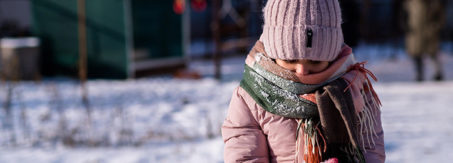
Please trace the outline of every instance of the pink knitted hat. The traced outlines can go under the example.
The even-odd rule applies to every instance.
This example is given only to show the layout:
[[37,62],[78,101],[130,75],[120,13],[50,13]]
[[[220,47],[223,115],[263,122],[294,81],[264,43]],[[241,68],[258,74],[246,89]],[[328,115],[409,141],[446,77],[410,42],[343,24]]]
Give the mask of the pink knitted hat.
[[307,59],[321,61],[331,61],[335,59],[339,53],[344,41],[341,26],[341,11],[338,0],[269,0],[263,10],[264,14],[264,23],[263,32],[260,39],[264,44],[266,52],[271,58],[275,58],[288,60],[301,59]]

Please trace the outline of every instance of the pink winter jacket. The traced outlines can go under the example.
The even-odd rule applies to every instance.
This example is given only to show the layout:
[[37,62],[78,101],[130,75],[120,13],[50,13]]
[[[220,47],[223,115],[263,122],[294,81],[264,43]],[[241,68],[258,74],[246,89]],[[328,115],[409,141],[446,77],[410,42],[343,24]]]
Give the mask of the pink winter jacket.
[[[284,163],[303,162],[303,158],[295,157],[296,147],[296,135],[297,123],[295,119],[287,118],[272,114],[266,111],[258,105],[250,95],[243,89],[243,88],[237,87],[234,92],[230,104],[227,115],[222,127],[222,136],[225,144],[224,151],[224,159],[226,163],[249,162],[265,163],[272,162]],[[380,112],[375,117],[378,123],[375,127],[377,135],[374,139],[376,143],[375,146],[365,145],[366,153],[364,153],[365,157],[367,163],[383,163],[385,159],[384,138],[383,130],[381,125]]]

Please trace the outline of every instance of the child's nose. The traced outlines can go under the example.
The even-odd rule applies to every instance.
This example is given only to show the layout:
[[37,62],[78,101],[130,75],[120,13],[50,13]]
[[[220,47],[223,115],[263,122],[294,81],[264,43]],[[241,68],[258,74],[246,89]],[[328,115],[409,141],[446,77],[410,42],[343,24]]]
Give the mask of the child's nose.
[[296,73],[298,74],[305,75],[309,74],[309,69],[305,66],[303,65],[305,64],[297,63],[296,66]]

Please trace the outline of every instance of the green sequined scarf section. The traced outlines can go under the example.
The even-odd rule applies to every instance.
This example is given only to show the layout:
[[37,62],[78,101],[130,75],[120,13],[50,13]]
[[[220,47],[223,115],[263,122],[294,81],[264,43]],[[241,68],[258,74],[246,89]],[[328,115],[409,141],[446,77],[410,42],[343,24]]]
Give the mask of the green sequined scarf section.
[[262,68],[258,64],[254,64],[255,69],[245,64],[245,69],[242,81],[241,80],[240,86],[249,93],[252,98],[265,110],[269,112],[283,117],[303,119],[310,119],[319,117],[316,104],[308,100],[299,97],[300,94],[311,93],[323,85],[307,85],[284,79],[267,71]]

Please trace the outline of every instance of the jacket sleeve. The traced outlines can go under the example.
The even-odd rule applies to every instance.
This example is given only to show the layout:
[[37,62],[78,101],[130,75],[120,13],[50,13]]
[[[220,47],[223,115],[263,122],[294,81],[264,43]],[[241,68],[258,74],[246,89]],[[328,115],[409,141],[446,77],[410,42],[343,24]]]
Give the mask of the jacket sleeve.
[[[384,136],[384,132],[382,127],[381,116],[381,112],[379,109],[375,109],[373,114],[376,121],[376,122],[373,127],[377,135],[371,134],[375,143],[374,145],[372,144],[365,143],[365,147],[366,151],[364,154],[366,162],[369,163],[384,163],[385,161],[385,157]],[[367,135],[370,133],[364,132],[363,135]]]
[[252,111],[247,103],[252,104],[253,107],[256,103],[250,101],[246,101],[243,96],[245,92],[242,88],[238,87],[234,92],[232,97],[226,118],[222,126],[222,134],[223,140],[225,144],[224,149],[224,157],[225,163],[246,162],[256,162],[265,163],[269,162],[268,149],[266,138],[262,131],[260,126],[256,119],[256,110]]

